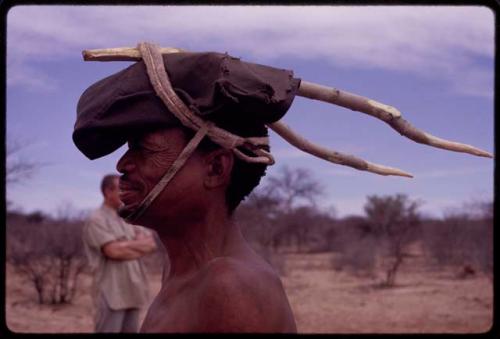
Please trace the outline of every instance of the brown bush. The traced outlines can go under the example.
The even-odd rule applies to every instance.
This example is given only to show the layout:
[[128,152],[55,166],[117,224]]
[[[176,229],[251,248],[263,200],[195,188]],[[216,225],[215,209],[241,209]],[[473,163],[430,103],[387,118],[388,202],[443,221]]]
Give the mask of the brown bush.
[[7,261],[33,285],[37,295],[37,300],[40,304],[47,303],[53,304],[68,303],[72,301],[77,291],[78,277],[87,268],[87,262],[84,253],[81,235],[83,223],[79,220],[60,219],[55,220],[45,216],[41,213],[35,213],[26,217],[10,215],[7,219]]
[[453,266],[457,271],[457,276],[471,276],[460,274],[468,266],[469,270],[481,271],[490,276],[493,272],[493,219],[486,217],[482,218],[478,217],[474,217],[467,213],[456,213],[445,216],[442,220],[437,220],[425,226],[423,241],[424,249],[432,264],[439,266]]

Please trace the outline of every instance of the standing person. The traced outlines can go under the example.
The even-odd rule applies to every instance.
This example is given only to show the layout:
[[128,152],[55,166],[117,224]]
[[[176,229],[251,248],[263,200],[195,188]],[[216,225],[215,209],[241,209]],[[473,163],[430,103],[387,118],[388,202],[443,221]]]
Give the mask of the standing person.
[[[130,222],[155,230],[167,251],[169,267],[165,267],[160,291],[151,305],[141,328],[141,332],[250,332],[293,333],[297,331],[294,317],[280,277],[269,264],[254,251],[243,237],[239,226],[232,218],[237,206],[258,184],[272,158],[267,147],[267,128],[262,120],[245,119],[241,105],[229,105],[237,101],[253,105],[255,101],[268,102],[251,107],[260,118],[275,120],[284,113],[291,102],[287,89],[293,94],[294,88],[285,86],[277,88],[266,86],[256,76],[247,95],[257,97],[231,101],[230,92],[246,90],[226,82],[234,81],[230,70],[228,81],[214,81],[213,76],[225,76],[225,67],[219,67],[221,61],[231,63],[238,62],[227,56],[209,53],[188,56],[180,55],[168,69],[181,72],[174,77],[185,86],[178,90],[188,101],[192,95],[202,95],[204,100],[189,107],[209,110],[214,107],[220,111],[207,116],[207,124],[213,122],[233,133],[247,137],[263,147],[256,147],[255,151],[265,163],[246,162],[237,157],[231,148],[223,147],[204,137],[208,124],[197,132],[186,127],[162,102],[154,92],[142,61],[91,86],[80,98],[73,139],[80,150],[91,159],[108,154],[127,142],[128,150],[116,165],[120,175],[120,199],[124,204],[118,213]],[[291,76],[287,71],[276,74],[264,74],[288,80]],[[252,158],[248,150],[241,150],[240,156],[245,153]],[[239,81],[238,71],[234,70],[234,77]],[[222,139],[228,135],[221,131]]]
[[156,246],[152,233],[144,228],[124,222],[117,213],[118,209],[122,204],[119,198],[119,176],[111,174],[103,177],[101,184],[101,189],[104,199],[102,206],[92,213],[84,228],[84,241],[88,258],[94,272],[93,289],[93,296],[95,308],[95,332],[137,332],[139,327],[139,311],[149,300],[147,280],[141,257],[155,250]]

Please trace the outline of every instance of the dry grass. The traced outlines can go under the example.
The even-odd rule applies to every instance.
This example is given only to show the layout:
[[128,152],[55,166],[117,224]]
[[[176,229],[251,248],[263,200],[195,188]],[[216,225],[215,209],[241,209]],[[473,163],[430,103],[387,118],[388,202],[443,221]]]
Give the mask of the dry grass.
[[305,256],[293,255],[289,257],[287,271],[291,273],[283,279],[296,319],[299,333],[475,333],[488,331],[492,324],[492,316],[493,286],[485,275],[462,280],[455,279],[455,271],[431,271],[417,265],[417,259],[407,262],[398,275],[398,285],[393,288],[381,288],[380,284],[383,279],[383,274],[374,278],[366,278],[356,277],[347,273],[328,270],[329,254],[320,254]]
[[[487,277],[479,275],[466,279],[457,279],[453,270],[434,270],[424,266],[419,258],[413,258],[405,263],[397,278],[398,284],[395,288],[387,289],[378,287],[384,274],[370,278],[357,277],[342,271],[331,270],[331,253],[303,255],[291,254],[286,256],[286,275],[283,282],[296,318],[299,333],[475,333],[487,331],[492,326],[493,300],[493,288],[491,282]],[[90,277],[85,275],[80,279],[81,288],[73,304],[61,306],[39,305],[35,303],[35,292],[11,267],[7,267],[6,296],[6,307],[7,325],[13,332],[67,333],[92,332],[92,303],[88,293],[90,286]],[[158,291],[160,284],[160,275],[154,274],[150,281],[152,296]]]

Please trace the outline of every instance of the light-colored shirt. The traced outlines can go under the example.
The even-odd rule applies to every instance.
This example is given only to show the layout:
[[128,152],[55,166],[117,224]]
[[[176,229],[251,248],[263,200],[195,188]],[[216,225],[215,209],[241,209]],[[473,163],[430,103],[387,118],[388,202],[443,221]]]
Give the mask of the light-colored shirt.
[[144,232],[144,228],[126,223],[113,209],[103,204],[101,207],[93,212],[84,227],[83,238],[89,263],[94,274],[93,285],[93,291],[94,301],[98,300],[99,293],[104,297],[111,309],[116,310],[130,308],[138,308],[145,305],[149,298],[149,289],[147,277],[142,263],[140,259],[127,260],[119,260],[106,257],[102,251],[102,246],[109,242],[119,240],[132,240],[135,236],[135,229],[139,229]]

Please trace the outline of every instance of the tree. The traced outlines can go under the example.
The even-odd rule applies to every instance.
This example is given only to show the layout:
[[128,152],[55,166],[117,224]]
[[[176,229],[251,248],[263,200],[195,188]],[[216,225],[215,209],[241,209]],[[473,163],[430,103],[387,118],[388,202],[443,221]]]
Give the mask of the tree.
[[[60,207],[56,219],[51,218],[40,211],[36,211],[26,216],[21,215],[13,211],[7,214],[7,261],[11,264],[32,283],[37,293],[39,303],[70,303],[76,292],[78,277],[87,265],[83,250],[81,236],[84,214],[75,210],[71,205],[67,204]],[[30,161],[20,156],[21,151],[28,146],[28,143],[12,139],[7,143],[6,166],[6,183],[10,185],[19,183],[31,176],[42,164],[38,162]]]
[[386,269],[386,276],[385,285],[390,287],[395,285],[396,276],[397,272],[404,260],[408,255],[405,251],[408,244],[413,241],[418,233],[420,224],[420,217],[417,211],[420,204],[419,202],[410,200],[405,194],[398,194],[394,196],[378,196],[376,195],[368,196],[364,209],[367,219],[368,224],[376,235],[381,239],[387,256],[390,260]]
[[324,194],[322,187],[313,177],[309,170],[301,168],[291,169],[285,165],[276,176],[271,176],[264,187],[268,197],[274,201],[278,211],[274,224],[277,230],[273,233],[272,242],[275,248],[280,244],[290,244],[295,243],[296,249],[300,252],[306,249],[313,232],[321,232],[321,214],[317,208],[317,199]]
[[40,212],[34,212],[23,217],[15,213],[8,214],[7,225],[7,260],[13,267],[33,284],[40,304],[47,303],[57,304],[71,302],[77,291],[77,284],[79,276],[87,266],[87,262],[84,253],[81,234],[83,225],[82,220],[67,216],[69,213],[60,211],[58,218],[54,219]]
[[322,187],[312,176],[311,172],[309,170],[302,168],[291,169],[287,166],[283,166],[278,175],[269,177],[264,189],[267,193],[268,196],[272,196],[275,200],[279,202],[283,211],[287,213],[289,212],[300,203],[312,206],[316,206],[317,198],[324,194]]
[[315,206],[317,197],[322,193],[321,187],[306,169],[291,169],[284,166],[277,175],[268,177],[263,185],[256,189],[236,211],[236,218],[242,226],[242,230],[245,237],[263,257],[267,259],[277,270],[283,272],[284,258],[279,254],[278,247],[284,244],[290,244],[293,238],[297,245],[301,250],[309,237],[308,233],[317,223],[310,218],[306,218],[306,214],[301,214],[299,210],[306,211],[308,217],[319,213],[310,206]]
[[47,230],[48,235],[46,244],[53,269],[51,277],[51,287],[50,302],[54,304],[65,303],[71,302],[77,290],[78,277],[87,267],[87,261],[85,256],[82,238],[83,226],[85,218],[85,213],[77,210],[69,203],[65,203],[58,208],[57,215],[55,220],[47,224]]
[[284,258],[272,248],[273,235],[279,231],[279,225],[275,222],[279,216],[279,202],[272,197],[266,189],[262,189],[252,193],[236,211],[235,218],[241,226],[244,237],[251,243],[253,248],[277,270],[281,275],[285,274],[284,263]]
[[[28,142],[22,142],[17,139],[9,139],[6,148],[6,164],[5,181],[6,185],[10,186],[14,184],[18,184],[29,178],[44,164],[36,161],[27,160],[20,155],[21,151],[26,148],[29,144]],[[7,199],[6,203],[7,211],[11,211],[16,208],[11,201]]]
[[342,219],[337,222],[337,236],[333,239],[332,248],[339,254],[332,258],[332,263],[335,270],[340,270],[345,269],[354,274],[360,276],[364,276],[375,277],[374,271],[375,271],[377,257],[379,249],[379,241],[365,217],[352,215]]
[[38,302],[41,304],[45,302],[44,296],[46,293],[47,277],[52,268],[52,264],[48,255],[46,243],[47,234],[43,228],[46,217],[38,211],[37,218],[30,218],[31,216],[24,217],[16,214],[7,216],[7,240],[6,259],[14,268],[31,282],[36,291],[38,298]]
[[300,206],[292,209],[290,212],[281,214],[277,220],[275,225],[279,225],[279,229],[272,234],[272,242],[273,248],[277,249],[284,245],[288,247],[293,246],[298,253],[316,251],[320,251],[328,248],[330,244],[328,243],[332,234],[332,227],[334,220],[326,213],[320,211],[313,206]]
[[22,180],[31,177],[33,174],[42,164],[38,162],[31,161],[21,157],[19,153],[29,145],[29,143],[11,139],[7,142],[6,157],[6,183],[9,184],[18,183]]

